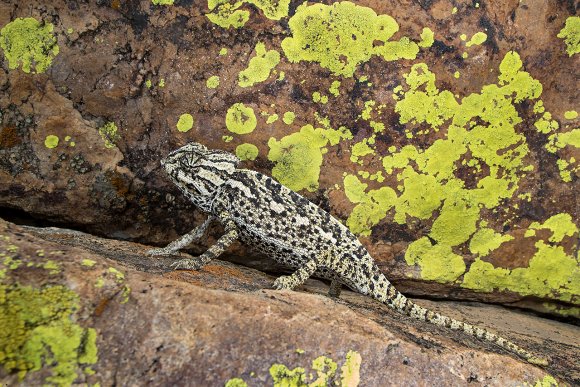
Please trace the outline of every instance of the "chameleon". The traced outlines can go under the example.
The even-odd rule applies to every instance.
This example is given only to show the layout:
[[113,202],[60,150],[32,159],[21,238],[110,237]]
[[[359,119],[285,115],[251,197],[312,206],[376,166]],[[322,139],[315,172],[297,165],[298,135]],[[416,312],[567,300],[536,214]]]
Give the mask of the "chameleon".
[[168,154],[160,163],[170,179],[188,199],[208,217],[203,224],[164,247],[148,250],[149,255],[173,255],[190,244],[200,240],[213,222],[220,222],[224,229],[224,234],[199,257],[178,260],[171,266],[176,270],[198,270],[222,253],[237,239],[292,270],[292,274],[278,277],[273,283],[273,288],[291,290],[303,284],[312,275],[330,281],[329,295],[337,298],[343,285],[361,294],[369,296],[395,310],[413,318],[453,330],[462,331],[466,334],[494,344],[536,365],[548,365],[547,360],[536,356],[508,340],[483,328],[448,317],[420,306],[409,299],[397,290],[380,270],[374,260],[355,235],[342,223],[327,212],[272,178],[256,171],[237,168],[241,160],[233,154],[220,150],[212,150],[199,143],[191,142]]

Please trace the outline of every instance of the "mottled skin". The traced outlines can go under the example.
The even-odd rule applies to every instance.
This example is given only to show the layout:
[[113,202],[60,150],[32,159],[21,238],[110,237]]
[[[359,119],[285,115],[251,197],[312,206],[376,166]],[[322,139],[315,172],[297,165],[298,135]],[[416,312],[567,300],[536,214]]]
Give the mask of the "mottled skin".
[[455,330],[461,330],[472,336],[491,342],[518,355],[531,363],[545,365],[547,360],[538,358],[507,340],[486,330],[439,314],[418,306],[396,290],[379,269],[370,255],[354,235],[340,222],[329,214],[300,195],[267,176],[254,171],[236,168],[240,160],[235,156],[224,151],[210,150],[198,143],[190,143],[169,154],[162,162],[171,179],[188,198],[208,215],[208,219],[199,227],[163,248],[149,251],[153,255],[170,255],[202,237],[212,221],[218,221],[224,226],[225,234],[198,259],[183,259],[174,264],[174,269],[198,269],[220,254],[235,240],[239,240],[257,249],[278,262],[295,270],[293,274],[279,277],[274,283],[275,289],[292,289],[302,284],[312,275],[332,280],[330,294],[337,297],[343,284],[358,292],[370,296],[394,309],[417,319]]

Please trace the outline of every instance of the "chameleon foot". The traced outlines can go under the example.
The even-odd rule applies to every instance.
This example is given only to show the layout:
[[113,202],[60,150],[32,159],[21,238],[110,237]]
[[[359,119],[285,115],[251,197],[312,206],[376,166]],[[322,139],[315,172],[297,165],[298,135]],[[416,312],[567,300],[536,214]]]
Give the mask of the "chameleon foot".
[[182,259],[170,265],[170,267],[174,270],[199,270],[205,265],[197,259]]
[[291,276],[279,276],[274,282],[273,287],[278,290],[292,290],[295,286],[293,279]]

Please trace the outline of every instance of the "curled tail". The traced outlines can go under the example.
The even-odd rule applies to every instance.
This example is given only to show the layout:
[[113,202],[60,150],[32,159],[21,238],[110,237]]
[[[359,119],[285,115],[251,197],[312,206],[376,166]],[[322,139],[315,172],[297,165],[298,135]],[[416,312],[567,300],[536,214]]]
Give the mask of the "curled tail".
[[453,319],[422,307],[414,303],[402,294],[388,281],[384,275],[380,274],[378,280],[374,281],[370,295],[377,300],[400,312],[416,319],[454,330],[462,331],[471,336],[487,341],[505,349],[517,355],[532,364],[545,366],[549,365],[547,360],[536,356],[508,340],[477,326]]

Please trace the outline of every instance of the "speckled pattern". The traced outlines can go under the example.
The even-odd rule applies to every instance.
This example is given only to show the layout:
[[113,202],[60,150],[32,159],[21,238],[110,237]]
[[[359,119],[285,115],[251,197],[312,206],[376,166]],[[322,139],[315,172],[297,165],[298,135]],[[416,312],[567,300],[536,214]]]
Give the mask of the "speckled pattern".
[[448,317],[421,307],[409,300],[396,289],[381,272],[370,255],[350,230],[328,213],[298,194],[269,177],[254,171],[236,168],[239,161],[237,157],[224,151],[210,150],[198,143],[190,143],[167,155],[162,163],[172,180],[187,197],[210,217],[204,224],[164,248],[151,250],[151,255],[168,255],[203,237],[204,232],[213,220],[218,220],[224,227],[226,233],[197,260],[183,259],[172,266],[176,269],[198,269],[220,254],[233,242],[238,239],[266,254],[273,259],[295,270],[292,275],[279,277],[274,283],[276,289],[292,289],[300,285],[312,275],[332,280],[330,295],[338,295],[341,283],[360,293],[370,296],[396,310],[417,319],[455,330],[461,330],[470,335],[493,343],[506,349],[535,364],[547,364],[546,360],[538,358],[507,340],[481,328]]

